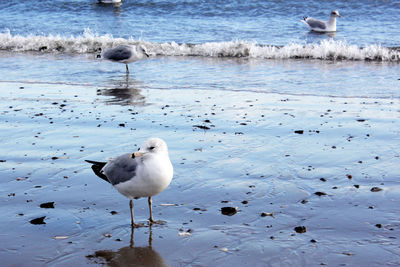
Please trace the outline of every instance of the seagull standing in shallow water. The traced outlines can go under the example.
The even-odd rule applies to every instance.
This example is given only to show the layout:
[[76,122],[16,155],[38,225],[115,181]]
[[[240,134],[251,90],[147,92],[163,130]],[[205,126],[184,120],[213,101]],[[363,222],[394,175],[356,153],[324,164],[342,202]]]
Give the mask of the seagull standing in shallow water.
[[321,32],[335,32],[336,30],[336,17],[342,18],[340,17],[342,17],[337,10],[333,10],[330,15],[330,17],[329,21],[325,21],[319,20],[312,18],[304,17],[301,21],[307,25],[308,26],[309,26],[312,31]]
[[124,154],[107,162],[99,162],[88,160],[86,162],[91,163],[93,171],[97,176],[110,183],[123,195],[130,199],[131,223],[133,228],[141,225],[135,224],[133,212],[134,208],[133,199],[137,199],[143,197],[148,197],[148,202],[150,215],[149,220],[150,223],[158,223],[153,219],[152,212],[152,197],[165,190],[171,182],[173,175],[173,167],[169,158],[167,145],[161,138],[151,138],[145,141],[137,152]]
[[134,46],[126,45],[121,45],[116,47],[105,50],[102,55],[103,58],[111,61],[118,62],[126,64],[126,70],[128,74],[129,72],[128,63],[134,62],[139,60],[145,57],[149,57],[149,55],[146,50],[144,46],[140,45],[132,45]]

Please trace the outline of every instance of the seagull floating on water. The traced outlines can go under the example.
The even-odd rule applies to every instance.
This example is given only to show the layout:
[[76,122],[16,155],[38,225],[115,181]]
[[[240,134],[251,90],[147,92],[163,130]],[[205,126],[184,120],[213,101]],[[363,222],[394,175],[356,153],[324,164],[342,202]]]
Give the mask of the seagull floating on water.
[[307,25],[308,26],[309,26],[312,31],[321,32],[335,32],[336,30],[336,17],[342,18],[340,17],[342,17],[337,10],[333,10],[330,15],[330,17],[329,21],[324,21],[315,19],[310,17],[304,17],[301,21]]
[[91,163],[93,171],[97,176],[110,183],[123,195],[130,199],[131,223],[133,228],[141,225],[135,224],[133,211],[134,209],[133,199],[137,199],[143,197],[148,197],[148,202],[150,215],[149,220],[150,223],[158,223],[153,219],[152,212],[152,196],[156,195],[165,190],[171,182],[173,175],[173,167],[169,158],[167,145],[161,138],[151,138],[144,142],[138,151],[132,154],[127,153],[120,156],[107,162],[101,162],[86,160],[86,162]]
[[147,52],[145,47],[141,45],[121,45],[116,47],[105,50],[102,55],[103,58],[111,61],[118,62],[126,64],[126,70],[128,74],[129,72],[128,63],[134,62],[139,60],[145,57],[149,57],[149,54]]

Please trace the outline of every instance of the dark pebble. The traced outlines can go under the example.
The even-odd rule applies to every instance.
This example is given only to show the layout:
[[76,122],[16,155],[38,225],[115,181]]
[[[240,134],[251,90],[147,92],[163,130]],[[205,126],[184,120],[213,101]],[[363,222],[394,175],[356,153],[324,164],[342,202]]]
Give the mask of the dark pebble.
[[372,187],[370,191],[373,192],[378,192],[384,190],[378,187]]
[[311,239],[310,241],[311,243],[315,243],[318,242],[314,239]]
[[305,233],[306,231],[306,227],[304,226],[298,226],[293,229],[298,233]]
[[245,200],[240,203],[244,204],[248,204],[248,202],[249,201]]
[[360,186],[358,185],[353,185],[354,187],[358,189]]
[[44,221],[44,220],[46,216],[41,217],[37,218],[31,220],[30,223],[35,225],[42,224],[46,224]]
[[324,182],[328,181],[324,178],[320,178],[320,181]]
[[299,134],[303,134],[304,132],[304,130],[295,130],[294,133]]
[[352,175],[350,174],[348,174],[346,175],[348,179],[352,179]]
[[111,215],[115,215],[119,212],[115,211],[111,211],[111,213],[110,211]]
[[237,213],[238,209],[237,207],[222,207],[221,209],[221,213],[224,215],[231,216]]
[[265,217],[269,216],[274,218],[274,214],[273,213],[269,213],[263,212],[261,213],[261,217]]
[[382,228],[382,224],[376,224],[375,226],[378,228]]
[[46,202],[48,203],[44,203],[40,204],[40,208],[54,208],[54,202]]
[[202,125],[193,125],[193,127],[195,127],[205,130],[210,130],[210,127]]
[[318,196],[322,196],[327,195],[325,192],[321,192],[320,191],[313,193]]

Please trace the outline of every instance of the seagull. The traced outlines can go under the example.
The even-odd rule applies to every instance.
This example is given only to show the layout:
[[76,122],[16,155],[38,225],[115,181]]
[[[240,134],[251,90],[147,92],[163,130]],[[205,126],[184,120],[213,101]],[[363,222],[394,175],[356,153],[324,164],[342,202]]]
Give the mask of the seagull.
[[139,60],[145,57],[149,57],[149,55],[146,50],[144,46],[140,45],[132,45],[134,46],[126,45],[122,45],[112,48],[106,50],[102,55],[103,58],[111,61],[118,62],[126,64],[126,72],[129,73],[128,63],[134,62]]
[[301,21],[307,25],[308,26],[309,26],[312,31],[321,32],[335,32],[336,30],[336,17],[342,18],[340,17],[342,17],[337,10],[333,10],[330,15],[330,17],[329,21],[323,21],[312,18],[304,17]]
[[148,197],[149,213],[150,211],[149,223],[161,223],[154,220],[152,214],[152,196],[156,195],[165,190],[171,182],[173,175],[173,167],[169,158],[167,145],[161,138],[151,138],[144,142],[138,151],[134,153],[127,153],[120,156],[107,162],[100,162],[89,160],[84,160],[92,165],[92,169],[97,176],[108,182],[122,194],[130,200],[131,222],[132,227],[138,227],[142,225],[135,223],[133,212],[134,208],[133,199],[144,197]]

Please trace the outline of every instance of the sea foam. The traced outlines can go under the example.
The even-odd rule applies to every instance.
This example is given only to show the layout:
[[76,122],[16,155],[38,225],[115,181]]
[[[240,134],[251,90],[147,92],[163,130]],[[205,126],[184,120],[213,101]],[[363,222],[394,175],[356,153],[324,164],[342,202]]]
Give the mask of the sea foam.
[[328,40],[324,40],[318,43],[306,44],[292,43],[282,46],[277,46],[239,40],[235,41],[221,42],[211,42],[196,44],[189,44],[185,43],[179,44],[175,42],[162,43],[158,43],[136,40],[132,37],[128,39],[120,38],[115,38],[111,35],[100,35],[92,33],[90,30],[85,30],[82,35],[68,37],[59,35],[12,35],[9,31],[4,33],[0,33],[0,50],[4,50],[16,52],[21,52],[36,51],[46,53],[68,53],[73,54],[98,53],[107,48],[122,44],[141,44],[145,46],[150,54],[162,56],[187,56],[210,57],[225,57],[265,59],[308,59],[331,60],[350,60],[400,62],[400,48],[390,48],[375,44],[362,47],[355,45],[349,44],[343,41]]

